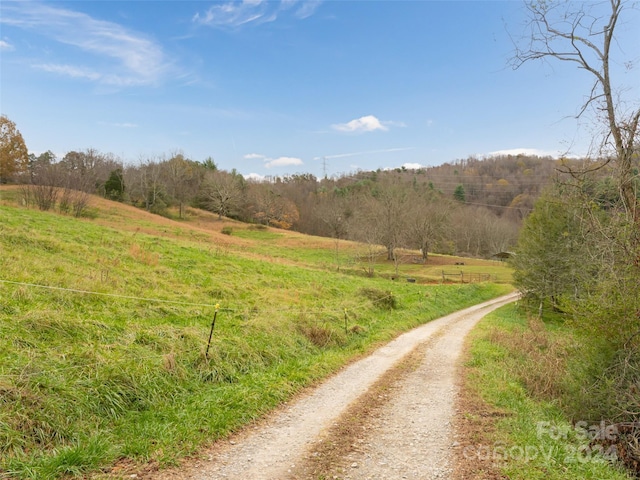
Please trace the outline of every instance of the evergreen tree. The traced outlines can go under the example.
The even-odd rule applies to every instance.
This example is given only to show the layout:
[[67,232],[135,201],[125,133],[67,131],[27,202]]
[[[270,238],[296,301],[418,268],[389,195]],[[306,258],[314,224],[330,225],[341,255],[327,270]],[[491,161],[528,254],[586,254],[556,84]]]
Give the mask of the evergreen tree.
[[125,189],[123,174],[122,169],[118,168],[110,172],[110,175],[104,186],[105,190],[105,196],[111,200],[122,201]]

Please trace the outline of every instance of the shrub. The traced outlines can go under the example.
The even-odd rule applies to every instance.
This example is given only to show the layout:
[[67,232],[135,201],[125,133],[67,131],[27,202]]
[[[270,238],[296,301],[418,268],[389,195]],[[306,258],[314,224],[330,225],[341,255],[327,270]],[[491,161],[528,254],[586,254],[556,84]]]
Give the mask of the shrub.
[[373,288],[364,288],[360,290],[360,294],[365,297],[371,300],[376,307],[384,309],[391,310],[397,308],[397,300],[394,296],[392,292],[388,291],[381,290]]

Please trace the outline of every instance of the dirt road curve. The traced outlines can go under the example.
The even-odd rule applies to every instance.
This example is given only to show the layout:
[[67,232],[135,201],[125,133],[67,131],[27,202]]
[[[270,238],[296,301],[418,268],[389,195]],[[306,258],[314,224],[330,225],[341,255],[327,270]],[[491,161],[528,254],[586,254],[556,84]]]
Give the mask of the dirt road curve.
[[483,316],[498,307],[515,300],[518,295],[512,294],[455,313],[428,323],[402,335],[369,356],[347,367],[318,387],[280,411],[264,423],[214,447],[209,454],[209,461],[200,461],[176,470],[162,472],[149,477],[158,480],[209,480],[220,479],[243,480],[278,480],[316,478],[306,460],[314,456],[319,438],[326,440],[351,404],[367,394],[368,390],[383,374],[414,350],[420,355],[417,367],[405,376],[389,391],[391,396],[366,424],[359,426],[362,430],[343,457],[337,461],[330,478],[351,479],[444,479],[450,476],[449,464],[453,440],[450,427],[456,390],[455,383],[455,364],[462,347],[464,337]]

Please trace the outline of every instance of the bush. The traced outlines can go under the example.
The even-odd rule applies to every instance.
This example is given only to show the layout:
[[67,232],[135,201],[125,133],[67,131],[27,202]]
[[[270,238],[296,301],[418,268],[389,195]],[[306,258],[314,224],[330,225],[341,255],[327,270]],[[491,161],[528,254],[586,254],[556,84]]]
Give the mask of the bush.
[[373,288],[364,288],[360,290],[360,294],[365,297],[371,300],[376,307],[384,309],[391,310],[397,308],[397,300],[394,296],[392,292],[388,291],[381,290]]

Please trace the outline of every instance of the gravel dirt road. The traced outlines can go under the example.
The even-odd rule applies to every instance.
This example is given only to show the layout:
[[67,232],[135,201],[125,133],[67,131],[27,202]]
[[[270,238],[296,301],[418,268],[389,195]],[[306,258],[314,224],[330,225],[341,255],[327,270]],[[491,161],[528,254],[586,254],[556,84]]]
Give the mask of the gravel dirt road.
[[362,359],[346,367],[322,384],[296,399],[260,424],[217,444],[199,460],[188,463],[180,468],[143,476],[157,480],[208,480],[221,479],[244,480],[341,479],[443,479],[451,477],[454,440],[451,426],[456,395],[455,368],[466,335],[481,318],[492,310],[517,299],[516,292],[435,320],[404,334]]

